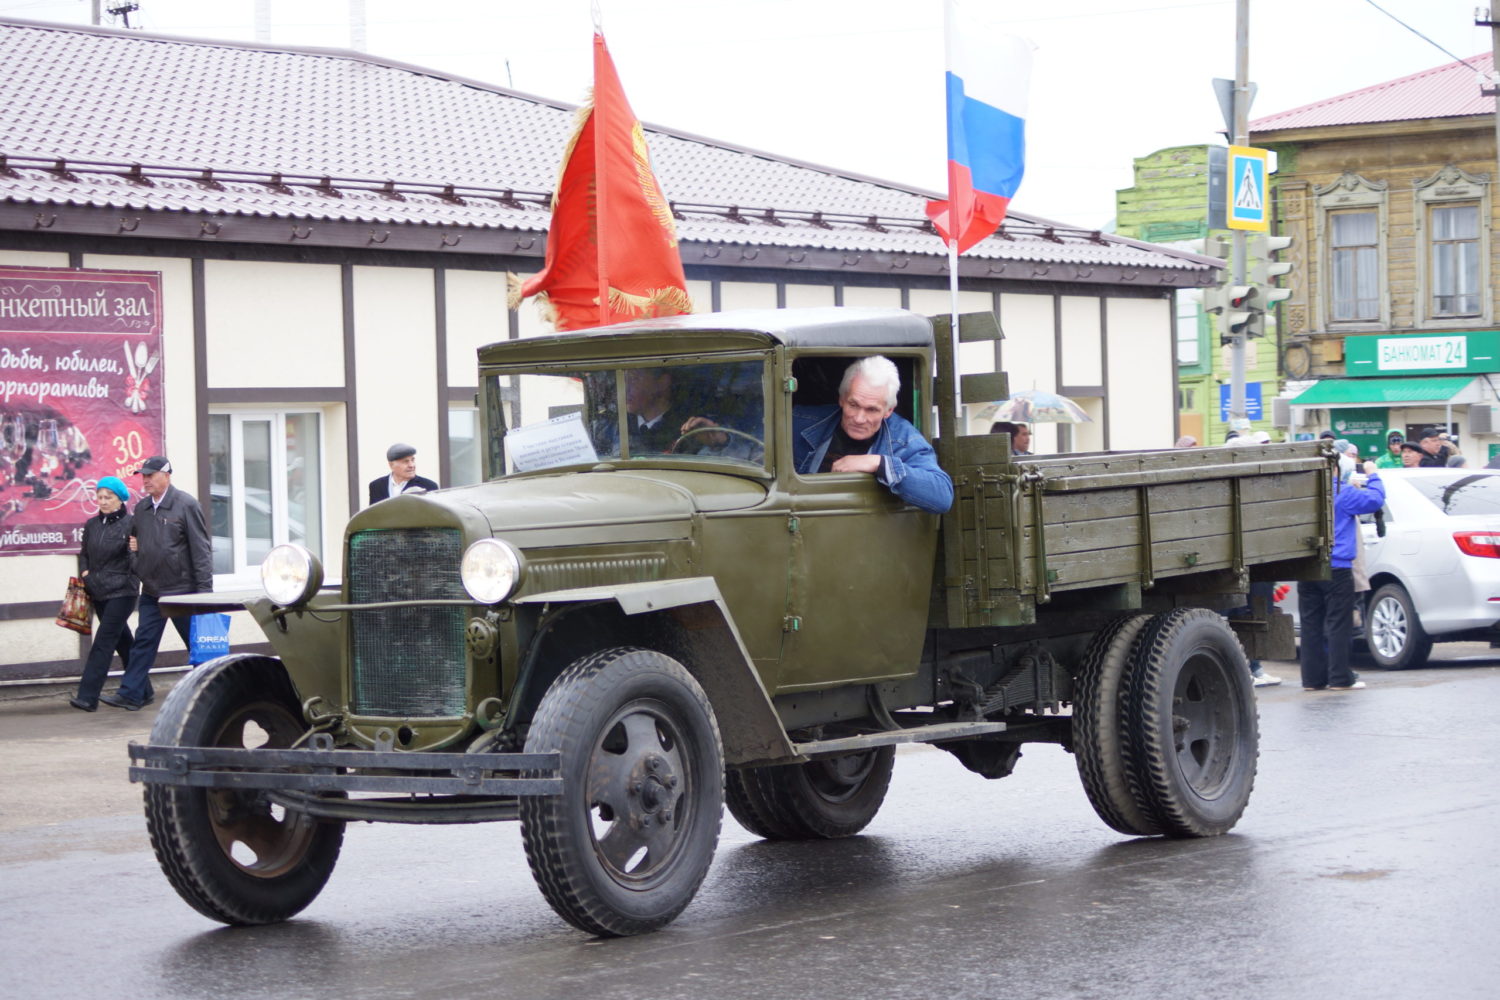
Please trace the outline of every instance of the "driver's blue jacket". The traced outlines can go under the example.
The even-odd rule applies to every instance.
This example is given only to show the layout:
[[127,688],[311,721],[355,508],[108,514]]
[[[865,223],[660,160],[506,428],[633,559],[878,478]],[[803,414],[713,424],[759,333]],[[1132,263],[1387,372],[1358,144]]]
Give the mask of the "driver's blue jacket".
[[[938,464],[933,447],[909,421],[894,413],[885,419],[867,453],[881,456],[882,463],[874,478],[906,503],[932,513],[946,513],[953,503],[953,485],[950,477]],[[793,417],[794,465],[800,474],[815,473],[822,463],[841,417],[839,405],[794,406]]]

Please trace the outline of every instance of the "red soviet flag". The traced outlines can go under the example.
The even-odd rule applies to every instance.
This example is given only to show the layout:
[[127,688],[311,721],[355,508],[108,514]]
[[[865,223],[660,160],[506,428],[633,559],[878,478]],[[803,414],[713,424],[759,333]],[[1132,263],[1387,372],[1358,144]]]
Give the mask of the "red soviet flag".
[[591,102],[579,110],[578,124],[566,150],[554,199],[544,269],[524,282],[512,279],[510,308],[528,296],[539,295],[557,330],[574,330],[639,318],[691,312],[671,210],[654,176],[643,131],[629,105],[601,34],[593,35],[595,80]]

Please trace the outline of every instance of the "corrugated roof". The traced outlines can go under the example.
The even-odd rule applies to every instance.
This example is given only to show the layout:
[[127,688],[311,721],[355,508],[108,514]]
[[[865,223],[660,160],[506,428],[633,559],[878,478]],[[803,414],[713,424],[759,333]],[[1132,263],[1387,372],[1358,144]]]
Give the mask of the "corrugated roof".
[[[134,210],[545,232],[549,218],[547,200],[575,113],[572,106],[426,69],[341,50],[282,48],[0,19],[0,200],[26,204],[93,206]],[[646,130],[659,181],[679,211],[679,237],[686,242],[941,256],[944,248],[925,227],[924,204],[934,193],[652,126]],[[1204,258],[1013,212],[1003,232],[968,252],[970,258],[1202,272]]]
[[1248,128],[1251,133],[1292,129],[1493,114],[1496,99],[1480,94],[1480,87],[1487,82],[1480,74],[1490,74],[1493,55],[1486,53],[1460,61],[1447,64],[1251,121]]

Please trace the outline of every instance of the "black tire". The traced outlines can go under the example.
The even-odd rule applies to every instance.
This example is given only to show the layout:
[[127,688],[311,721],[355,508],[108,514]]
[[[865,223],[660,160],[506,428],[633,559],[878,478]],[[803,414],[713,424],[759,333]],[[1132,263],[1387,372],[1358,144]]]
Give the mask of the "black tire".
[[1122,721],[1126,771],[1134,799],[1168,837],[1212,837],[1229,831],[1243,814],[1253,788],[1258,754],[1258,717],[1246,655],[1223,617],[1203,608],[1180,608],[1153,618],[1140,633],[1125,676]]
[[[146,818],[153,848],[165,875],[182,898],[204,915],[230,925],[255,925],[284,921],[314,901],[331,875],[341,849],[344,823],[314,820],[303,813],[274,809],[254,792],[147,784],[144,791]],[[306,731],[296,694],[279,659],[238,653],[200,665],[171,689],[152,727],[150,742],[160,746],[246,747],[247,727],[253,724],[266,734],[262,742],[253,731],[250,746],[287,747]]]
[[895,747],[884,746],[861,752],[811,760],[804,764],[776,765],[730,771],[726,778],[726,798],[731,814],[750,832],[769,840],[833,839],[850,836],[865,828],[878,812],[888,789],[893,770]]
[[1433,639],[1423,629],[1408,592],[1398,583],[1388,583],[1376,590],[1365,609],[1363,618],[1367,652],[1378,666],[1392,670],[1403,670],[1426,664],[1431,652]]
[[716,849],[723,803],[723,757],[716,721],[705,693],[682,665],[664,654],[645,649],[617,648],[590,655],[571,664],[548,689],[532,719],[525,752],[561,751],[562,794],[522,797],[520,811],[523,844],[535,880],[552,908],[574,927],[599,936],[623,936],[650,932],[670,922],[689,904],[706,874]]
[[1147,836],[1162,833],[1160,825],[1149,816],[1134,794],[1128,779],[1121,734],[1121,688],[1136,640],[1152,616],[1140,614],[1121,617],[1094,636],[1076,679],[1072,717],[1072,741],[1078,769],[1087,797],[1100,818],[1116,831],[1135,836]]

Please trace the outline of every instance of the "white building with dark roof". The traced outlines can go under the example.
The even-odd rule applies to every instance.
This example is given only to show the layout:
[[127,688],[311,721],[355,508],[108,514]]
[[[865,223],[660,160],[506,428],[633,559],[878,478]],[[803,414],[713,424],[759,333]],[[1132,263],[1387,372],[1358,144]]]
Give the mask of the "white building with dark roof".
[[[261,552],[288,537],[334,553],[344,519],[363,502],[364,484],[385,471],[385,447],[398,439],[417,446],[420,472],[448,486],[477,479],[475,349],[487,342],[548,332],[531,305],[507,311],[504,272],[536,272],[544,255],[551,191],[575,110],[573,106],[356,52],[221,42],[0,18],[0,288],[7,273],[147,272],[159,289],[159,361],[149,372],[163,403],[162,440],[180,485],[213,510],[216,582],[223,589],[250,582]],[[922,214],[928,192],[651,125],[645,126],[656,172],[675,213],[689,290],[700,310],[877,304],[946,313],[949,300],[946,250]],[[1008,370],[1012,386],[1060,391],[1079,400],[1095,421],[1072,428],[1038,427],[1037,451],[1168,447],[1176,436],[1174,289],[1213,284],[1216,261],[1013,212],[1001,231],[966,254],[960,264],[961,310],[994,310],[1008,338],[1001,345],[965,345],[964,371]],[[0,546],[0,680],[76,673],[79,641],[50,623],[74,559],[65,553],[17,554]],[[19,352],[28,333],[9,327],[0,304],[0,345]],[[12,482],[0,501],[31,503]],[[282,503],[294,478],[303,503]],[[182,659],[164,645],[163,664]]]

